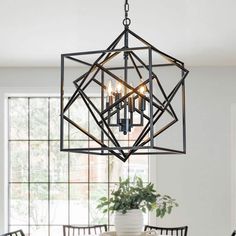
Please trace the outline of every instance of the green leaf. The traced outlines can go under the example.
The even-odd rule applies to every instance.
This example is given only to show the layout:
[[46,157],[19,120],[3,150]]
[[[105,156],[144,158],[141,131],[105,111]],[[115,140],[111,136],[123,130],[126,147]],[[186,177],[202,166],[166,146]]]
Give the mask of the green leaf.
[[142,178],[135,176],[132,183],[130,178],[125,179],[119,178],[119,182],[116,189],[111,192],[111,198],[109,199],[105,196],[99,199],[99,204],[96,206],[104,212],[110,211],[111,212],[118,211],[124,214],[131,209],[140,209],[144,212],[155,210],[157,217],[164,217],[166,213],[170,214],[172,212],[172,208],[178,206],[177,202],[168,195],[162,195],[155,190],[153,183],[144,184]]

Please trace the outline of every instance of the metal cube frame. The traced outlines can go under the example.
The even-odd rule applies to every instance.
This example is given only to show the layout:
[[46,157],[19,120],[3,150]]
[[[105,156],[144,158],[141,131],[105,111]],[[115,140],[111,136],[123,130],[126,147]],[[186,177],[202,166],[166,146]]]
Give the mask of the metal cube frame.
[[[125,162],[131,155],[148,155],[171,154],[186,154],[186,126],[185,103],[185,79],[189,72],[185,67],[184,63],[162,52],[143,39],[128,28],[125,29],[106,50],[61,54],[61,125],[60,136],[61,134],[60,147],[61,151],[97,155],[113,155]],[[110,128],[111,126],[108,121],[110,115],[116,115],[118,111],[115,107],[120,103],[124,103],[125,107],[127,98],[134,94],[135,99],[142,97],[149,105],[149,116],[145,115],[141,116],[142,119],[146,119],[147,122],[139,136],[132,146],[121,146]],[[183,146],[181,150],[178,150],[160,147],[155,143],[155,139],[178,121],[179,121],[173,108],[171,103],[176,94],[181,89],[182,97],[182,142]],[[101,139],[99,140],[90,133],[85,130],[78,124],[67,116],[66,112],[80,96],[82,99],[101,131]],[[83,65],[90,66],[90,70],[73,81],[75,87],[75,91],[70,98],[67,104],[64,103],[65,60],[71,60]],[[67,122],[73,126],[92,140],[99,145],[99,147],[77,148],[64,148],[64,122]],[[175,66],[180,69],[181,75],[179,81],[167,96],[157,76],[153,71],[153,67],[167,67],[170,66]],[[104,75],[106,75],[119,82],[130,91],[116,101],[109,107],[104,107],[104,91],[106,88],[104,81]],[[99,111],[84,90],[93,82],[100,86],[101,110]],[[138,86],[133,87],[127,82],[128,70],[133,69],[140,75],[140,68],[145,69],[149,75],[147,79],[140,82]],[[107,68],[103,66],[120,53],[129,56],[132,63],[129,67],[126,60],[123,67],[117,67],[113,66]],[[115,48],[122,38],[128,38],[129,34],[145,45],[142,47],[134,47],[130,48],[126,46],[121,48]],[[154,132],[154,126],[166,111],[172,117],[171,121],[156,132]],[[162,103],[153,93],[153,82],[157,84],[165,99]],[[92,55],[96,55],[99,54],[98,59],[92,64],[78,58],[79,56]],[[157,64],[153,64],[153,53],[157,53],[167,61],[167,63]],[[148,65],[135,53],[142,50],[148,51]],[[111,72],[115,70],[124,70],[124,81]],[[139,92],[139,88],[144,85],[148,87],[149,96],[145,96]],[[112,148],[104,142],[106,136],[113,145]],[[143,125],[141,121],[137,126]],[[140,112],[137,108],[135,112]],[[113,109],[116,109],[112,112],[109,112]],[[135,59],[139,64],[135,63]]]

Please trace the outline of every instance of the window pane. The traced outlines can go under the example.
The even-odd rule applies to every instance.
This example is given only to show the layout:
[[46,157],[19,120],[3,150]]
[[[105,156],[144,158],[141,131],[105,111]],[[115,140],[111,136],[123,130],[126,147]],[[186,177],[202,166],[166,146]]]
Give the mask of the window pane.
[[50,187],[50,224],[68,224],[68,185],[66,184],[51,184]]
[[[9,188],[10,193],[9,206],[9,227],[13,223],[16,230],[22,228],[27,236],[29,227],[32,236],[37,236],[48,235],[50,230],[50,236],[62,236],[62,224],[69,224],[91,225],[96,224],[113,224],[113,216],[110,215],[108,221],[108,214],[104,214],[96,208],[100,197],[108,195],[114,187],[114,183],[119,182],[119,177],[126,178],[129,176],[132,178],[136,175],[142,177],[144,181],[148,181],[148,171],[149,169],[147,156],[131,156],[128,161],[124,163],[112,155],[108,156],[98,156],[94,155],[60,152],[60,144],[59,140],[60,132],[60,103],[60,98],[14,98],[9,100],[9,167],[10,171]],[[79,99],[69,110],[67,115],[73,120],[78,123],[86,130],[91,131],[100,139],[100,130],[94,121],[91,115],[81,99]],[[101,147],[94,141],[89,141],[88,137],[80,132],[72,126],[68,127],[65,121],[65,146],[70,148]],[[119,141],[120,145],[126,145],[131,142],[132,135],[124,135],[115,128],[115,132],[119,134]],[[100,110],[100,99],[96,98],[91,98],[96,107]],[[28,133],[28,125],[30,125],[30,136]],[[146,215],[144,223],[148,223]],[[70,136],[70,141],[67,140],[69,134]],[[110,143],[109,146],[115,146]],[[30,168],[27,167],[30,162]]]
[[50,229],[50,236],[63,236],[63,227],[61,226],[51,226]]
[[[112,191],[117,189],[117,183],[115,184],[110,184],[109,187],[109,197],[111,197],[111,195]],[[114,214],[111,214],[110,212],[109,217],[109,223],[110,225],[114,225]]]
[[47,140],[48,138],[48,99],[46,98],[31,98],[30,101],[30,138],[36,140]]
[[108,222],[108,215],[107,213],[103,214],[101,210],[97,209],[97,206],[99,202],[99,199],[104,196],[108,196],[108,185],[106,184],[91,184],[90,187],[90,223],[93,224],[107,224]]
[[102,211],[98,209],[97,210],[97,206],[101,197],[108,196],[108,185],[106,184],[91,184],[90,187],[90,223],[93,224],[107,224],[108,220],[108,214],[106,213],[102,213]]
[[57,141],[60,137],[60,99],[56,98],[50,98],[50,139],[57,139]]
[[9,101],[9,134],[10,140],[24,140],[28,138],[28,99],[26,98],[10,98]]
[[[88,156],[87,154],[71,153],[70,154],[70,182],[88,182]],[[74,142],[70,142],[70,146],[73,147],[82,148],[87,146],[89,142],[85,141],[72,141]]]
[[48,236],[48,227],[46,226],[32,226],[34,227],[30,227],[30,236]]
[[59,141],[51,141],[50,144],[50,181],[53,182],[67,182],[68,180],[68,153],[64,152],[60,152],[60,145]]
[[141,177],[144,182],[147,182],[149,177],[148,176],[149,173],[148,168],[148,157],[145,155],[134,155],[129,158],[129,175],[132,180],[135,176],[137,176]]
[[31,225],[42,225],[48,224],[48,184],[31,184],[30,187],[30,221]]
[[48,181],[48,142],[44,141],[34,141],[30,142],[30,181],[33,182],[43,182]]
[[9,211],[10,217],[10,224],[17,224],[15,225],[22,224],[27,225],[28,223],[28,185],[26,184],[10,184],[10,213]]
[[90,181],[93,182],[108,182],[108,157],[106,156],[95,156],[91,155],[89,156],[90,164]]
[[29,231],[29,227],[28,226],[24,226],[20,225],[19,226],[15,225],[13,226],[11,226],[9,227],[9,231],[12,232],[16,231],[20,229],[24,232],[25,236],[28,236],[29,234],[28,229]]
[[[50,105],[49,110],[50,114],[50,139],[53,140],[59,140],[60,138],[60,99],[58,98],[50,98],[49,101]],[[68,123],[66,122],[64,122],[64,131],[65,129],[64,138],[67,139],[68,139]],[[68,101],[67,97],[66,99],[65,97],[64,102],[67,103]],[[68,116],[68,114],[66,111],[66,115]]]
[[[69,116],[71,120],[80,125],[80,127],[87,131],[88,131],[88,110],[82,99],[77,99],[72,105],[69,110]],[[72,125],[69,125],[70,135],[70,139],[73,140],[87,140],[87,136],[80,131]]]
[[[91,134],[98,139],[101,140],[101,129],[96,122],[96,121],[92,115],[90,111],[89,113],[89,133]],[[100,99],[98,98],[91,98],[91,100],[95,106],[98,110],[100,113],[100,107],[101,107],[100,103]],[[95,116],[98,121],[101,121],[101,119],[97,112],[91,107],[92,110]]]
[[119,177],[123,178],[123,179],[128,177],[128,161],[124,163],[116,157],[110,156],[109,166],[110,182],[119,182]]
[[28,180],[28,141],[11,141],[9,144],[9,154],[11,158],[10,159],[10,181],[13,182],[27,182]]
[[87,225],[89,224],[88,219],[88,184],[70,184],[70,224],[80,224]]

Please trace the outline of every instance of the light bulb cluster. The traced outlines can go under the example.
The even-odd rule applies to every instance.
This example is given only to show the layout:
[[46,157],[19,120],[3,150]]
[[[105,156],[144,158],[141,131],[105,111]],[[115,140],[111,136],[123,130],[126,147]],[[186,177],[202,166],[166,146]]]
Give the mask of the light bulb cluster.
[[[132,91],[132,89],[127,91],[132,93],[131,94],[128,98],[123,100],[123,101],[118,102],[115,106],[116,109],[118,109],[117,115],[116,124],[112,124],[112,126],[119,126],[120,130],[121,131],[126,135],[127,133],[131,131],[131,129],[134,125],[133,120],[133,113],[138,109],[142,117],[143,113],[146,109],[146,102],[145,98],[146,90],[146,86],[140,86],[138,93],[133,92]],[[108,123],[111,124],[110,118],[110,114],[113,109],[114,108],[108,108],[115,102],[116,102],[122,98],[126,93],[127,92],[125,88],[124,88],[120,82],[117,82],[115,88],[113,89],[112,83],[110,80],[106,88],[107,92],[106,103],[106,108],[108,109],[109,117]],[[120,118],[121,114],[120,113],[123,108],[124,110],[124,118]],[[138,100],[138,104],[136,107],[136,98]],[[131,83],[131,87],[133,88],[133,86]],[[128,112],[129,114],[126,113]]]

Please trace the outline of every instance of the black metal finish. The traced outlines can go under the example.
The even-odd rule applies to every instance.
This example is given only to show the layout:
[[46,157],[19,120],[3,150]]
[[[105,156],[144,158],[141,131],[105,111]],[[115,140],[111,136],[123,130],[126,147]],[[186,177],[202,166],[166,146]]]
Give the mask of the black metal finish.
[[[90,154],[103,155],[114,155],[124,162],[128,159],[130,155],[165,154],[182,154],[186,153],[186,127],[185,104],[185,79],[189,72],[184,66],[183,62],[163,52],[156,48],[129,29],[131,21],[128,16],[129,8],[128,0],[125,0],[124,11],[125,9],[125,18],[123,22],[124,30],[113,42],[106,50],[61,54],[61,145],[60,147],[61,151]],[[71,108],[78,98],[82,98],[87,108],[91,114],[96,124],[101,129],[101,136],[97,137],[83,128],[78,122],[67,117],[66,112]],[[73,81],[76,89],[66,105],[63,104],[64,94],[64,72],[65,68],[64,63],[65,60],[70,60],[82,66],[88,67],[88,71]],[[96,143],[96,147],[78,148],[64,148],[64,122],[67,122]],[[168,148],[160,146],[157,141],[160,135],[178,123],[180,120],[182,127],[182,147],[179,151],[175,148]],[[154,73],[154,68],[161,68],[174,67],[181,72],[180,79],[171,90],[168,94],[164,89],[164,87],[156,73]],[[120,143],[116,130],[120,131],[125,136],[132,132],[135,127],[143,127],[142,131],[138,134],[136,140],[133,144],[125,145]],[[100,94],[101,100],[100,109],[93,105],[89,97],[88,87],[96,87],[100,87],[96,92]],[[182,101],[182,115],[178,117],[172,103],[178,91],[181,91]],[[123,55],[123,66],[111,66],[109,63]],[[84,56],[94,55],[99,54],[98,58],[93,64],[84,60]],[[123,92],[119,91],[112,91],[112,83],[118,83],[123,87]],[[130,47],[129,42],[130,36],[142,45],[138,47]],[[163,63],[155,63],[155,54],[162,59]],[[168,122],[164,124],[161,123],[164,116],[168,116]],[[140,52],[148,58],[141,58]],[[123,38],[123,46],[118,45]],[[110,141],[108,145],[104,141],[106,139]],[[110,86],[106,80],[110,80]],[[135,72],[132,76],[130,72]],[[130,83],[135,82],[134,86]],[[119,75],[116,71],[120,71]]]
[[107,232],[107,225],[103,225],[87,226],[77,226],[67,225],[63,225],[63,236],[74,236],[91,235],[99,235],[104,232]]
[[25,236],[25,235],[22,230],[19,230],[15,231],[7,233],[0,235],[1,236]]
[[163,234],[169,236],[167,235],[176,236],[187,236],[188,228],[188,226],[177,227],[173,228],[159,227],[155,226],[145,225],[144,230],[145,231],[156,230],[158,233]]

